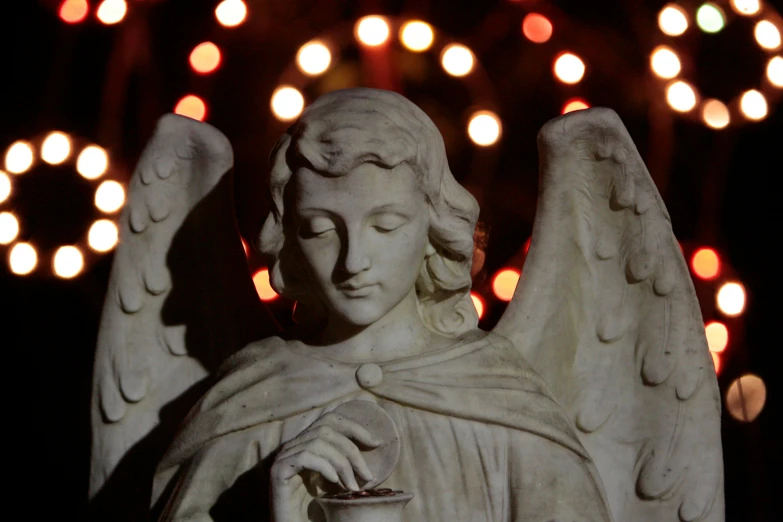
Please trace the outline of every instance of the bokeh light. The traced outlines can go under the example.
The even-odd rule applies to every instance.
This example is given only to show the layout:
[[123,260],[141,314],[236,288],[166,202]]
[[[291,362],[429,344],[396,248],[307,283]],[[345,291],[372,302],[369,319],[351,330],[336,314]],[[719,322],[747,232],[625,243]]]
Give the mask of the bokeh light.
[[278,295],[271,286],[269,273],[268,269],[264,268],[256,272],[253,276],[253,281],[259,298],[263,301],[270,301],[276,299]]
[[0,212],[0,244],[7,245],[16,239],[19,233],[19,223],[16,217],[10,212]]
[[307,75],[314,76],[321,74],[327,70],[331,62],[331,52],[323,43],[315,41],[316,42],[310,42],[302,46],[298,51],[296,61],[300,70]]
[[301,113],[304,107],[304,98],[300,91],[293,87],[289,86],[282,86],[274,91],[271,100],[271,108],[275,116],[282,121],[288,121],[296,119]]
[[386,20],[380,16],[373,15],[366,16],[357,21],[355,28],[355,37],[363,44],[372,47],[382,45],[388,40],[390,32],[389,26]]
[[191,118],[198,121],[202,121],[205,119],[207,111],[206,103],[199,97],[195,95],[187,95],[179,100],[174,109],[174,113]]
[[763,409],[766,401],[766,386],[761,378],[752,374],[747,374],[738,378],[730,385],[726,395],[726,408],[732,417],[741,422],[751,422],[756,419]]
[[691,267],[694,274],[698,277],[705,280],[709,280],[713,279],[719,275],[721,266],[719,257],[716,251],[711,248],[699,248],[694,253],[691,259]]
[[67,159],[71,151],[71,143],[69,137],[65,134],[61,132],[52,132],[44,139],[41,149],[41,158],[48,163],[54,165],[60,164]]
[[32,165],[34,157],[34,153],[31,145],[24,141],[17,141],[10,146],[7,151],[5,157],[5,169],[12,174],[24,174]]
[[755,25],[754,35],[757,42],[763,49],[774,50],[780,47],[781,43],[781,35],[779,29],[771,22],[767,20],[762,20]]
[[76,168],[78,173],[86,179],[92,180],[101,177],[106,171],[108,167],[108,156],[105,150],[95,145],[91,145],[84,148],[77,158]]
[[670,84],[666,92],[667,101],[672,108],[679,112],[687,112],[693,109],[696,104],[696,94],[693,88],[687,83],[683,81],[677,81]]
[[100,5],[97,11],[96,15],[103,24],[110,25],[117,24],[123,20],[127,12],[127,3],[123,0],[104,0]]
[[701,5],[696,12],[696,20],[697,24],[702,31],[713,34],[722,30],[725,25],[725,17],[723,12],[716,4],[709,2]]
[[53,270],[55,275],[64,279],[69,279],[78,275],[82,270],[84,266],[84,258],[80,250],[73,246],[64,246],[57,249],[53,258]]
[[11,194],[12,190],[12,186],[10,178],[4,171],[0,171],[0,203],[6,201]]
[[241,0],[223,0],[215,9],[215,15],[219,23],[225,27],[235,27],[243,23],[247,16],[247,5]]
[[480,111],[473,114],[469,120],[468,129],[468,133],[471,140],[476,144],[480,146],[488,146],[497,142],[500,136],[502,127],[499,117],[494,113],[490,111]]
[[722,322],[712,321],[705,326],[705,333],[709,349],[712,352],[719,353],[725,350],[729,341],[729,334],[728,329]]
[[688,18],[684,10],[680,7],[674,4],[669,4],[663,8],[659,14],[658,21],[660,30],[665,34],[671,36],[678,36],[684,33],[687,29],[689,25]]
[[779,56],[772,57],[767,65],[766,72],[767,77],[771,84],[777,87],[783,87],[783,57]]
[[189,57],[190,64],[194,71],[200,74],[208,74],[215,71],[220,66],[222,58],[220,50],[217,45],[211,42],[203,42],[193,49]]
[[441,56],[441,62],[442,66],[447,73],[453,76],[460,77],[467,75],[472,71],[474,64],[474,57],[472,51],[463,45],[459,44],[450,44],[444,50]]
[[492,282],[493,291],[497,298],[507,302],[511,300],[513,296],[518,282],[520,278],[520,271],[513,269],[503,269],[496,274]]
[[90,228],[88,234],[88,243],[90,247],[97,252],[105,252],[109,251],[115,247],[118,241],[119,232],[117,226],[113,221],[105,219],[101,219],[95,221]]
[[522,31],[525,37],[532,42],[537,43],[545,43],[551,38],[553,31],[553,27],[549,19],[542,15],[537,13],[530,13],[523,19],[522,26]]
[[591,106],[584,99],[580,98],[571,98],[564,104],[561,110],[561,114],[566,114],[572,112],[589,108]]
[[66,0],[61,3],[59,10],[59,17],[65,22],[71,24],[79,23],[85,19],[88,13],[89,7],[86,0]]
[[470,296],[477,313],[478,318],[481,319],[483,316],[485,308],[483,300],[477,293],[471,291]]
[[585,73],[585,64],[579,57],[572,53],[567,52],[558,56],[555,61],[553,69],[556,77],[562,82],[568,84],[574,84],[580,82]]
[[705,124],[714,129],[722,129],[729,125],[730,121],[730,113],[728,107],[720,101],[715,99],[706,100],[702,108],[702,117]]
[[710,352],[712,360],[715,373],[719,375],[721,367],[721,362],[719,354],[715,352]]
[[766,118],[768,111],[768,107],[766,99],[763,94],[756,90],[749,90],[743,94],[740,100],[740,109],[745,117],[751,120],[757,121]]
[[739,14],[747,16],[756,14],[760,9],[760,4],[759,0],[732,0],[731,3],[732,8]]
[[658,77],[666,79],[671,79],[675,77],[680,73],[681,67],[681,63],[679,58],[673,50],[665,46],[659,46],[651,53],[650,64],[653,71]]
[[36,268],[38,259],[37,253],[34,247],[28,243],[16,243],[11,249],[8,260],[11,271],[15,274],[20,275],[26,275],[31,273]]
[[106,213],[112,213],[118,211],[124,203],[125,199],[125,191],[121,184],[115,181],[108,180],[101,183],[95,193],[95,206],[100,210]]
[[716,298],[718,307],[721,312],[728,316],[738,316],[744,311],[746,300],[745,290],[741,284],[734,282],[730,282],[722,285],[717,294]]
[[406,22],[402,27],[400,33],[400,39],[403,45],[408,49],[415,52],[422,52],[427,50],[431,47],[434,40],[434,33],[432,27],[428,24],[422,21],[415,20]]

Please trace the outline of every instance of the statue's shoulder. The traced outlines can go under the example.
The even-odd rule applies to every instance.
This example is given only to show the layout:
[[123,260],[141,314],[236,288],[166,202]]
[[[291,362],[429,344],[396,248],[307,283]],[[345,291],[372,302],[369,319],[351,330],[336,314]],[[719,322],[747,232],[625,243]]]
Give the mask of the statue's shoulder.
[[222,365],[217,377],[234,372],[243,367],[250,365],[255,365],[261,362],[270,362],[285,356],[289,352],[286,348],[288,344],[292,342],[283,339],[277,336],[273,336],[252,342],[228,358]]

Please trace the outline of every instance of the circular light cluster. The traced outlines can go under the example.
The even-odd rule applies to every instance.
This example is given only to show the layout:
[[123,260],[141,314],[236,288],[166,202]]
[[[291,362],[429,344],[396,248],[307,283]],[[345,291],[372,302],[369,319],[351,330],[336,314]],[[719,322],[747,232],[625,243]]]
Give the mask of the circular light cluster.
[[576,84],[583,78],[586,68],[584,63],[579,57],[570,52],[566,52],[559,55],[555,60],[553,68],[555,76],[562,82],[568,84]]
[[382,45],[388,40],[390,33],[390,29],[388,24],[384,17],[373,15],[361,18],[357,23],[355,27],[356,38],[363,44],[369,47],[373,47]]
[[[42,161],[51,165],[61,165],[75,157],[74,166],[79,175],[88,180],[95,181],[105,176],[109,167],[109,160],[105,150],[96,145],[76,146],[73,138],[60,131],[52,131],[40,141],[39,155]],[[34,238],[24,238],[24,221],[10,209],[0,211],[0,245],[9,245],[7,261],[11,272],[18,275],[32,274],[37,268],[41,254],[36,248]],[[51,257],[51,267],[53,275],[66,279],[75,277],[83,271],[86,262],[84,248],[77,245],[64,245],[55,249]],[[112,219],[95,219],[87,233],[86,246],[98,253],[110,252],[118,243],[118,227]],[[34,166],[36,155],[36,146],[26,141],[17,141],[7,148],[5,156],[5,169],[17,176],[26,174]],[[115,214],[125,202],[125,191],[121,184],[113,180],[102,180],[95,190],[95,208],[105,214]],[[0,204],[7,205],[14,194],[13,177],[0,170]],[[72,153],[78,148],[78,154]],[[20,236],[25,240],[19,242]]]
[[444,49],[441,55],[441,63],[444,70],[449,74],[456,77],[460,77],[465,76],[471,72],[474,66],[474,55],[466,46],[459,44],[451,44]]
[[404,23],[400,32],[400,40],[407,49],[414,52],[422,52],[427,50],[432,46],[434,39],[434,33],[432,27],[425,22],[417,20]]
[[476,144],[480,146],[487,146],[492,145],[498,141],[501,133],[501,124],[500,120],[496,114],[490,111],[479,111],[471,116],[468,126],[468,133],[471,140]]
[[271,102],[272,111],[279,120],[284,121],[290,121],[296,119],[302,111],[304,107],[304,98],[300,91],[293,87],[289,86],[280,86],[273,94]]
[[328,68],[331,62],[331,52],[322,42],[308,42],[300,48],[297,54],[297,64],[302,72],[310,76],[316,76],[325,72]]

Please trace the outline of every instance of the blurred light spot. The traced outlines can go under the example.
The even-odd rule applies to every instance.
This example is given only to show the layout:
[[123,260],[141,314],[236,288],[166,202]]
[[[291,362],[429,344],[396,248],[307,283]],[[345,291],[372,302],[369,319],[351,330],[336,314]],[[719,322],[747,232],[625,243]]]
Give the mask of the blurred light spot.
[[64,22],[72,24],[78,23],[84,20],[88,13],[89,7],[86,0],[66,0],[61,3],[59,10],[59,16]]
[[0,171],[0,203],[1,203],[8,199],[12,191],[12,186],[11,181],[8,175],[4,172]]
[[317,42],[309,42],[301,47],[297,54],[297,65],[303,73],[313,76],[321,74],[327,70],[331,62],[331,54],[329,50],[323,43]]
[[441,62],[442,66],[447,73],[453,76],[460,77],[467,75],[473,69],[474,63],[474,57],[472,52],[466,46],[459,44],[450,44],[443,51],[441,57]]
[[774,86],[779,87],[783,87],[783,57],[779,56],[774,56],[776,57],[771,58],[767,66],[766,70],[766,74],[768,79]]
[[35,268],[37,264],[37,253],[34,247],[28,243],[17,243],[12,248],[9,254],[9,265],[12,272],[18,275],[26,275],[32,272]]
[[388,40],[390,32],[389,25],[383,17],[374,15],[372,16],[366,16],[362,18],[356,23],[355,30],[356,38],[365,45],[370,46],[378,46],[384,43]]
[[729,338],[729,333],[727,327],[722,323],[716,321],[712,321],[705,326],[705,333],[709,349],[712,352],[718,353],[724,351],[728,344]]
[[118,238],[119,234],[117,226],[113,221],[105,219],[101,219],[95,221],[90,228],[88,234],[88,243],[90,247],[97,252],[107,252],[114,248],[118,242]]
[[757,13],[760,9],[760,4],[759,0],[732,0],[731,4],[733,8],[738,14],[743,15],[753,15]]
[[256,272],[253,276],[253,281],[259,297],[262,301],[270,301],[275,299],[279,296],[271,286],[269,273],[268,269],[264,268]]
[[660,46],[655,49],[651,55],[651,67],[654,73],[661,78],[667,79],[671,79],[677,76],[681,69],[681,63],[676,53],[666,46]]
[[191,53],[189,59],[190,65],[197,73],[206,74],[213,72],[220,66],[222,57],[220,50],[217,45],[211,42],[204,42],[195,47]]
[[280,121],[288,121],[296,119],[301,113],[304,107],[304,98],[300,91],[293,87],[289,86],[282,86],[274,91],[271,101],[271,107],[274,114]]
[[711,280],[718,276],[720,272],[720,260],[716,251],[711,248],[699,248],[693,255],[691,261],[691,267],[695,275],[704,280]]
[[118,23],[123,20],[127,12],[127,3],[123,0],[104,0],[100,5],[97,11],[97,16],[100,21],[106,25],[110,25]]
[[6,153],[5,160],[5,167],[7,171],[16,174],[21,174],[27,171],[32,166],[34,155],[34,153],[31,145],[24,141],[17,141],[9,147]]
[[488,146],[497,142],[501,133],[501,124],[500,120],[496,114],[490,111],[479,111],[471,116],[468,126],[468,132],[469,136],[474,143],[480,146]]
[[725,104],[720,101],[715,99],[712,99],[705,102],[702,108],[702,117],[705,123],[710,127],[716,129],[721,129],[726,127],[730,122],[730,115],[729,110]]
[[200,97],[193,95],[186,95],[175,105],[174,112],[177,114],[191,118],[198,121],[202,121],[205,119],[207,110],[205,102]]
[[693,109],[696,104],[696,95],[694,90],[688,83],[681,81],[676,81],[669,85],[667,92],[667,101],[674,110],[681,112],[687,112]]
[[19,231],[19,223],[16,217],[11,212],[2,212],[0,215],[0,244],[5,245],[9,244],[17,238]]
[[247,5],[241,0],[224,0],[215,8],[215,15],[219,23],[225,27],[235,27],[244,22],[247,16]]
[[470,292],[470,296],[477,313],[478,318],[480,319],[483,317],[485,306],[484,308],[484,303],[481,297],[475,292]]
[[529,251],[532,239],[532,237],[529,237],[525,242],[523,246],[523,250],[525,255],[527,255],[528,251]]
[[712,360],[715,373],[719,375],[721,367],[721,362],[719,354],[715,352],[710,352]]
[[746,296],[743,286],[735,282],[731,282],[723,285],[719,290],[717,294],[717,305],[721,312],[728,316],[737,316],[741,314],[745,307]]
[[95,194],[95,206],[100,210],[106,213],[113,213],[120,209],[124,203],[125,199],[125,192],[121,184],[116,181],[108,180],[101,183]]
[[405,47],[410,50],[416,52],[423,52],[430,48],[434,40],[434,33],[430,25],[422,21],[415,20],[407,22],[404,24],[400,32],[400,39]]
[[84,259],[80,250],[73,246],[63,246],[58,249],[55,254],[53,260],[53,270],[56,276],[66,279],[73,278],[81,272],[84,266]]
[[537,43],[542,43],[546,42],[551,38],[553,31],[553,27],[549,19],[542,15],[537,13],[530,13],[523,19],[522,26],[522,31],[525,37],[532,42]]
[[684,33],[687,29],[689,24],[687,16],[684,10],[680,7],[674,4],[669,4],[663,8],[659,14],[658,21],[659,27],[664,34],[671,36],[678,36]]
[[92,145],[84,148],[77,158],[77,163],[76,168],[78,173],[83,177],[90,180],[98,178],[104,174],[108,167],[108,156],[103,148]]
[[584,99],[580,98],[572,98],[567,100],[561,110],[561,114],[566,114],[572,112],[589,108],[590,106]]
[[55,165],[61,163],[67,159],[71,151],[71,143],[69,137],[65,134],[61,132],[51,132],[45,139],[42,145],[41,152],[42,159],[48,163]]
[[763,94],[756,90],[749,90],[743,94],[740,100],[740,108],[743,114],[749,119],[757,121],[763,119],[767,116],[768,108],[766,99]]
[[743,422],[751,422],[756,419],[763,409],[766,401],[766,388],[762,379],[756,375],[746,374],[735,380],[730,386],[726,395],[726,407],[730,414],[737,420]]
[[697,10],[696,15],[696,20],[697,24],[702,31],[713,34],[718,32],[724,28],[725,24],[724,14],[718,6],[710,2],[701,5]]
[[520,271],[513,269],[503,269],[495,275],[492,284],[493,291],[498,299],[509,302],[512,298],[518,282],[520,278]]
[[573,84],[577,83],[583,78],[585,71],[585,64],[579,57],[571,53],[566,52],[562,54],[555,60],[554,67],[555,76],[562,82],[568,84]]
[[249,248],[247,242],[243,239],[245,238],[241,238],[240,237],[245,256],[248,257],[249,255]]
[[774,50],[781,46],[781,34],[777,27],[771,22],[767,20],[762,20],[756,24],[754,34],[759,45],[765,49]]

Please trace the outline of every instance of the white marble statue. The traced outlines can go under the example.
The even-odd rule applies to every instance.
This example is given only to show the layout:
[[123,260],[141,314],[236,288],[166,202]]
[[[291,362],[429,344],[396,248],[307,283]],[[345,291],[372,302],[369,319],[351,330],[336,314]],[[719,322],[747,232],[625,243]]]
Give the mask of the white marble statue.
[[[164,521],[254,520],[301,521],[325,519],[318,501],[324,494],[384,487],[406,492],[403,521],[592,522],[724,521],[719,394],[695,293],[663,203],[627,131],[614,111],[597,107],[551,120],[540,132],[540,195],[531,246],[515,296],[493,332],[480,331],[469,295],[478,205],[451,175],[439,130],[420,109],[399,94],[371,88],[331,92],[312,103],[279,141],[271,156],[271,210],[257,242],[269,259],[272,286],[296,302],[297,332],[277,333],[255,297],[233,220],[230,179],[232,152],[226,137],[208,125],[172,115],[163,117],[132,178],[100,331],[94,378],[91,496],[97,499],[123,469],[142,469],[133,485],[148,493],[126,493]],[[146,443],[157,433],[164,433],[165,454]],[[382,411],[355,409],[355,400],[374,402]],[[344,520],[377,520],[355,512]],[[158,467],[141,462],[153,456]]]

